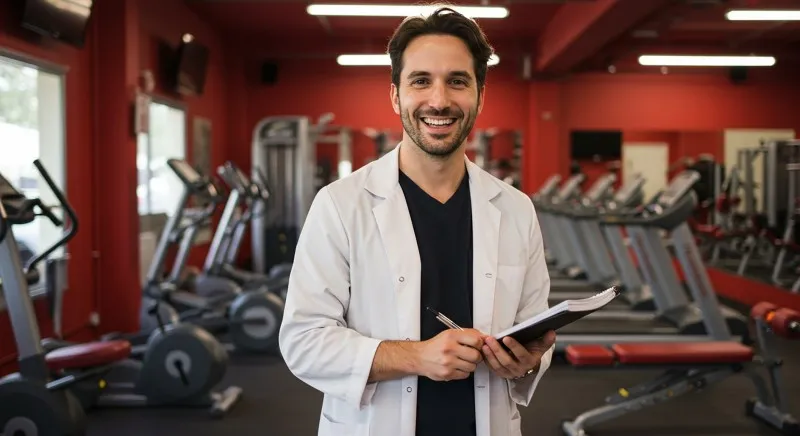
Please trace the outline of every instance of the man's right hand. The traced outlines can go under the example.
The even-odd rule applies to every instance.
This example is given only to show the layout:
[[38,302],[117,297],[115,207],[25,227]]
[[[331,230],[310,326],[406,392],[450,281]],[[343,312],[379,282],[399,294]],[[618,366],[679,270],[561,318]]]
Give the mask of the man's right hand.
[[478,363],[483,359],[480,351],[483,345],[483,336],[478,330],[472,329],[457,330],[453,329],[448,329],[428,340],[419,343],[418,354],[419,375],[424,376],[436,381],[446,381],[464,379],[468,377],[470,373],[474,372]]

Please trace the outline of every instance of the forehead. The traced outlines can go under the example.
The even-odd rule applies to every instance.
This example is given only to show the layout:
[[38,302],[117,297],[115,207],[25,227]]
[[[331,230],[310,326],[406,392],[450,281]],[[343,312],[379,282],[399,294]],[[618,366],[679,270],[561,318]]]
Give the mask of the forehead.
[[409,43],[403,55],[403,70],[401,74],[405,76],[412,72],[426,72],[434,75],[441,74],[447,74],[453,71],[466,71],[473,75],[473,59],[468,47],[461,39],[450,35],[425,35],[416,38]]

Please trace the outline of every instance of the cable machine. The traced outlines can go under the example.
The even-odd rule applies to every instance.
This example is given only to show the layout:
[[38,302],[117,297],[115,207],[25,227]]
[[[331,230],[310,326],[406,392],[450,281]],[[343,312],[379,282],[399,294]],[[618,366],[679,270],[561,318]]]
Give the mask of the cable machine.
[[[265,174],[271,198],[264,214],[252,220],[253,270],[259,273],[268,273],[273,266],[292,262],[299,233],[314,197],[319,190],[332,181],[350,174],[352,170],[352,134],[349,128],[331,124],[334,118],[333,113],[326,113],[313,122],[311,118],[303,116],[280,116],[263,118],[254,128],[252,148],[252,173],[255,178],[260,170]],[[338,146],[337,156],[338,160],[335,170],[329,162],[317,160],[317,148],[325,143]]]

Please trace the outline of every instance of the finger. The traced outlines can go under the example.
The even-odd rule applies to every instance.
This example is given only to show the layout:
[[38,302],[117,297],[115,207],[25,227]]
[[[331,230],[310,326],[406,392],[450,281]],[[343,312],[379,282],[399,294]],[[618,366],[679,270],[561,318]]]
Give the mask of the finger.
[[543,353],[552,347],[556,340],[556,333],[553,331],[548,331],[547,333],[538,339],[531,342],[525,345],[525,348],[530,351],[534,351],[535,350],[540,351]]
[[509,349],[513,355],[517,360],[521,362],[527,362],[530,358],[530,352],[521,344],[517,341],[511,337],[507,337],[503,338],[503,342]]
[[492,350],[488,345],[484,345],[483,348],[484,359],[487,364],[494,372],[502,377],[508,377],[509,374],[505,367],[501,364],[496,356]]
[[464,360],[471,363],[477,364],[481,361],[483,357],[480,351],[479,352],[480,348],[477,349],[469,346],[459,346],[456,351],[456,356],[460,359]]
[[515,360],[502,346],[496,339],[492,338],[488,338],[487,343],[502,366],[511,373],[516,373],[518,364]]
[[456,341],[461,344],[480,350],[483,344],[483,335],[476,330],[468,329],[459,332],[458,336],[456,337]]
[[477,366],[476,364],[462,359],[455,359],[455,362],[453,362],[452,367],[454,369],[461,372],[470,373],[474,372]]

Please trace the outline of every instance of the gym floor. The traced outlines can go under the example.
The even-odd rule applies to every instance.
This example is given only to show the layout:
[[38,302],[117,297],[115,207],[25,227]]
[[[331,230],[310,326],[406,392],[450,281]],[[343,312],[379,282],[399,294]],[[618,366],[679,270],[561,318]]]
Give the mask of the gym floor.
[[[89,436],[111,435],[120,436],[169,436],[188,434],[195,436],[248,435],[313,436],[316,432],[322,395],[294,377],[279,357],[234,356],[223,386],[236,385],[243,387],[244,393],[240,402],[222,421],[211,420],[202,410],[105,410],[91,414]],[[592,435],[642,436],[717,435],[735,436],[774,435],[779,433],[745,416],[745,401],[755,392],[748,378],[733,377],[706,390],[626,416],[600,427]],[[602,403],[606,395],[654,376],[658,371],[647,370],[625,371],[579,370],[555,361],[553,366],[544,378],[529,408],[521,408],[523,435],[560,435],[561,419],[571,418]],[[777,342],[777,349],[785,359],[783,374],[787,394],[794,414],[800,416],[800,371],[790,369],[800,367],[800,348],[797,343]]]

